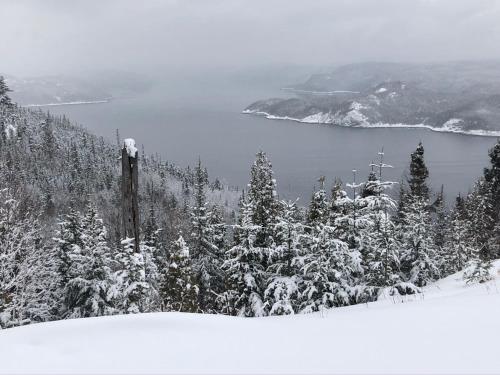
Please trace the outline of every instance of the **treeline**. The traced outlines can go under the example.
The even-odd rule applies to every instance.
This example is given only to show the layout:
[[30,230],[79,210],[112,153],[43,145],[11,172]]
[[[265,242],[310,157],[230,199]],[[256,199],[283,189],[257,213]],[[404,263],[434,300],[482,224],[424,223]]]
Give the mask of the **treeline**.
[[120,231],[118,153],[116,148],[61,119],[20,109],[5,99],[7,92],[0,84],[0,186],[0,323],[4,327],[58,319],[156,311],[178,311],[228,314],[248,317],[313,312],[328,308],[376,300],[381,295],[395,296],[419,293],[428,283],[463,269],[467,282],[485,282],[490,276],[491,261],[500,256],[500,142],[489,152],[491,163],[468,195],[457,197],[455,206],[448,211],[442,190],[435,196],[430,192],[422,144],[411,154],[408,180],[399,185],[399,197],[396,201],[389,191],[399,184],[384,179],[385,164],[382,151],[366,181],[344,184],[336,179],[328,190],[323,177],[307,209],[278,198],[271,164],[263,152],[259,152],[251,169],[249,186],[240,196],[237,215],[231,213],[231,193],[208,181],[208,175],[200,161],[193,171],[180,176],[157,158],[141,156],[141,224],[140,253],[134,253],[132,239],[122,238]]

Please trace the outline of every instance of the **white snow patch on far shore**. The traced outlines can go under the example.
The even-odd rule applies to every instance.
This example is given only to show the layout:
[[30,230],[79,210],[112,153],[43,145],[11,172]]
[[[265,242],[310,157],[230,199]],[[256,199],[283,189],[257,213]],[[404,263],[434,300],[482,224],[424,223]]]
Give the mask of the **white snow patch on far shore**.
[[[22,105],[22,107],[39,107],[54,106],[75,105],[96,104],[98,104],[109,103],[111,99],[110,98],[108,99],[92,101],[82,101],[62,102],[53,103],[39,104],[30,104]],[[60,98],[56,97],[56,100],[60,100]]]
[[[302,118],[296,118],[285,116],[275,116],[263,111],[255,110],[245,110],[241,112],[244,114],[249,114],[261,116],[273,120],[286,120],[303,123],[310,123],[341,126],[346,127],[371,128],[422,128],[437,132],[450,133],[479,136],[500,137],[500,131],[485,130],[473,129],[465,130],[459,127],[444,126],[442,127],[435,127],[425,124],[381,123],[383,122],[369,123],[364,115],[359,111],[364,107],[354,105],[345,117],[338,114],[325,114],[321,112]],[[348,121],[349,119],[358,121],[358,123],[353,124]]]

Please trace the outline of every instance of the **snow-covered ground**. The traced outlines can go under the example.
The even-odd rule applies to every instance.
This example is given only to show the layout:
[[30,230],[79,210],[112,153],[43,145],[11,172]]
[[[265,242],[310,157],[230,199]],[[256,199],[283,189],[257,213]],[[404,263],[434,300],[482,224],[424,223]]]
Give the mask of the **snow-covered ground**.
[[374,303],[330,310],[322,314],[249,319],[220,316],[174,313],[145,314],[55,322],[0,331],[0,373],[7,373],[458,373],[500,373],[500,274],[500,261],[496,261],[494,270],[495,280],[483,285],[465,285],[459,274],[448,277],[426,288],[424,295],[403,302],[387,299]]

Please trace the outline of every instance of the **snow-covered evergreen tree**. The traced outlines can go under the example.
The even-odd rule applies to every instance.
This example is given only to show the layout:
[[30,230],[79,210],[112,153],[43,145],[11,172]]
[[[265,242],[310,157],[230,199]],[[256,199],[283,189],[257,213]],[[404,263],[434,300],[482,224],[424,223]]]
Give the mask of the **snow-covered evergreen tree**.
[[420,142],[416,150],[411,154],[410,173],[410,178],[408,179],[408,183],[410,191],[412,197],[417,197],[425,201],[426,201],[430,198],[429,193],[429,188],[427,184],[427,180],[429,176],[429,172],[425,163],[424,158],[424,148],[421,142]]
[[326,194],[324,187],[325,177],[323,176],[319,179],[320,185],[320,189],[313,193],[307,214],[307,220],[306,224],[311,227],[322,224],[326,224],[329,218],[329,203],[327,199]]
[[45,248],[42,243],[41,231],[38,219],[29,212],[21,212],[20,202],[9,189],[1,189],[0,194],[0,327],[7,327],[51,320],[57,318],[57,305],[59,301],[59,287],[54,254],[50,248]]
[[12,106],[12,103],[10,98],[8,94],[11,90],[7,85],[3,76],[0,76],[0,105],[8,107]]
[[408,281],[419,287],[425,286],[430,282],[440,277],[440,271],[439,267],[440,263],[439,254],[433,239],[430,215],[427,209],[429,203],[418,197],[414,197],[409,203],[405,213],[405,218],[400,228],[402,232],[402,250],[401,261],[406,267]]
[[471,257],[474,250],[470,240],[469,233],[470,223],[466,213],[464,200],[460,195],[456,199],[455,206],[450,217],[451,221],[450,224],[449,235],[444,247],[443,264],[441,268],[445,274],[451,274],[460,271],[464,268]]
[[495,146],[489,151],[490,165],[484,172],[484,178],[488,186],[491,199],[491,204],[489,209],[488,216],[492,218],[493,225],[490,229],[490,235],[491,251],[497,251],[491,255],[496,258],[500,258],[500,188],[500,140],[498,140]]
[[159,311],[161,307],[160,291],[159,293],[161,277],[160,270],[166,265],[162,260],[165,255],[165,252],[162,244],[159,238],[161,231],[158,227],[154,207],[151,205],[143,240],[140,244],[141,253],[143,255],[145,271],[145,281],[148,285],[148,295],[145,304],[145,311]]
[[220,230],[220,223],[212,222],[218,218],[212,216],[217,214],[208,210],[206,198],[206,188],[208,180],[206,170],[202,168],[200,159],[195,170],[194,181],[194,205],[192,208],[192,231],[191,235],[193,267],[196,275],[196,283],[199,288],[199,309],[203,312],[214,312],[217,310],[216,303],[216,295],[222,291],[223,287],[223,276],[221,272],[221,267],[223,260],[223,250],[218,247],[214,241],[217,240],[220,244],[220,238],[214,238],[221,234],[215,232]]
[[198,312],[198,298],[199,288],[196,284],[193,272],[189,248],[182,236],[180,236],[173,244],[168,265],[163,271],[162,276],[161,291],[163,310],[168,311]]
[[248,187],[247,200],[248,205],[247,209],[250,216],[251,222],[256,227],[255,240],[255,245],[263,248],[272,245],[274,227],[277,221],[279,206],[276,190],[276,182],[273,175],[272,166],[265,153],[261,151],[256,156],[256,160],[251,169],[251,179]]
[[[75,217],[74,213],[69,217],[69,221],[63,225],[58,240],[60,246],[59,251],[63,253],[61,259],[67,263],[62,265],[68,269],[61,268],[61,277],[67,280],[64,285],[65,316],[72,318],[90,317],[106,315],[115,313],[114,303],[118,293],[112,274],[110,266],[111,262],[111,252],[107,244],[107,232],[93,205],[89,204],[84,217]],[[75,238],[79,238],[80,243],[71,243]],[[70,233],[74,228],[78,228],[78,233]],[[76,218],[77,222],[72,222]]]
[[327,225],[321,225],[310,234],[303,237],[304,245],[308,249],[307,254],[297,260],[303,279],[303,285],[301,289],[301,300],[300,311],[305,313],[317,311],[332,307],[349,305],[356,296],[355,277],[362,272],[361,257],[359,251],[350,249],[347,243],[335,237],[335,228]]
[[223,306],[223,310],[232,315],[245,316],[249,317],[266,315],[267,311],[264,304],[264,292],[267,280],[266,267],[268,254],[267,249],[256,245],[257,234],[261,227],[252,223],[252,212],[253,208],[251,204],[245,202],[240,213],[240,225],[236,225],[234,229],[238,234],[238,242],[226,252],[226,259],[223,265],[223,268],[226,274],[226,289],[220,302]]
[[268,263],[271,254],[279,243],[276,234],[276,226],[279,219],[280,207],[276,192],[276,182],[273,176],[272,167],[264,152],[259,152],[251,169],[251,177],[247,193],[244,200],[240,202],[239,224],[234,227],[235,239],[234,246],[226,252],[226,259],[224,263],[224,269],[226,273],[226,291],[222,297],[224,310],[239,316],[262,316],[268,314],[268,307],[264,302],[264,291],[266,290],[268,277],[267,272]]
[[376,297],[385,287],[391,295],[414,293],[417,288],[410,283],[406,283],[402,280],[400,270],[400,250],[401,246],[397,233],[397,228],[392,216],[397,207],[397,203],[386,193],[397,183],[383,180],[383,171],[393,166],[384,163],[384,150],[378,153],[380,159],[377,164],[371,163],[372,172],[369,179],[363,187],[363,191],[369,191],[361,198],[359,214],[365,221],[365,226],[360,232],[360,250],[363,256],[364,274],[364,280],[370,288],[370,292]]
[[404,193],[405,200],[404,211],[400,213],[399,222],[399,230],[401,234],[402,249],[401,260],[401,268],[408,281],[419,287],[427,285],[430,281],[435,280],[440,276],[440,271],[439,267],[441,263],[440,254],[435,243],[433,233],[431,216],[429,210],[429,189],[427,183],[429,173],[424,160],[424,148],[420,142],[415,152],[411,153],[410,174],[410,178],[408,179],[409,191]]
[[469,222],[469,236],[472,243],[473,247],[480,250],[482,254],[482,258],[491,260],[495,259],[496,255],[489,246],[495,224],[495,220],[493,212],[494,199],[492,195],[492,190],[491,183],[482,178],[475,185],[473,190],[467,198],[465,205]]
[[139,252],[134,251],[134,238],[125,238],[121,244],[121,248],[116,255],[116,259],[119,264],[120,269],[116,273],[116,277],[120,293],[119,300],[116,307],[123,313],[138,313],[145,312],[147,308],[147,303],[149,295],[149,286],[146,281],[144,259],[143,254]]
[[298,312],[300,300],[299,294],[303,281],[300,275],[300,270],[297,266],[297,258],[303,254],[303,250],[301,244],[301,239],[304,233],[304,226],[300,221],[300,216],[299,211],[295,202],[281,201],[282,207],[281,214],[276,225],[275,234],[279,244],[270,251],[269,264],[267,271],[269,276],[267,283],[267,287],[264,293],[265,303],[269,308],[269,315],[288,315]]

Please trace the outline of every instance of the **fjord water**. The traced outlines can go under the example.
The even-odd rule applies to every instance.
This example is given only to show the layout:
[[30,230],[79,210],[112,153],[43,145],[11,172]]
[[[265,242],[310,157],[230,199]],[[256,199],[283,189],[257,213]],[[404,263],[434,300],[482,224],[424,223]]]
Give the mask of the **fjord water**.
[[200,156],[212,178],[217,176],[230,185],[245,187],[249,179],[249,171],[256,152],[262,150],[268,154],[273,164],[280,196],[289,199],[300,197],[300,204],[306,204],[319,177],[325,175],[330,184],[336,176],[347,182],[352,181],[352,169],[358,170],[358,181],[367,177],[370,162],[378,160],[378,151],[384,146],[385,162],[395,167],[384,172],[387,179],[401,181],[409,164],[409,155],[421,140],[424,145],[433,188],[437,191],[443,183],[449,201],[459,192],[466,193],[488,163],[488,149],[496,143],[496,138],[439,133],[424,129],[366,129],[304,124],[291,121],[269,120],[259,117],[241,114],[242,109],[255,100],[284,95],[278,83],[229,81],[223,79],[193,80],[168,79],[156,85],[148,92],[127,97],[118,98],[106,104],[81,105],[49,107],[51,113],[64,114],[93,132],[114,141],[117,128],[122,138],[134,137],[139,145],[143,143],[146,153],[156,153],[180,166],[194,165]]

